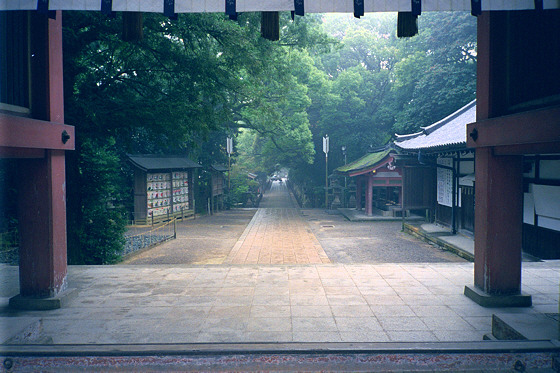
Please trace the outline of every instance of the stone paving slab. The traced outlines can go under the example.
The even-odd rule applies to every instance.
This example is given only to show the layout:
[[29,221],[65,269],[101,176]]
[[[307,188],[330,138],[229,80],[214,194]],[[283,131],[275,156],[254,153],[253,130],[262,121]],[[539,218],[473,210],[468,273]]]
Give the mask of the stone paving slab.
[[538,263],[525,263],[523,267],[523,290],[533,295],[533,306],[528,308],[496,309],[480,307],[462,294],[464,285],[473,283],[473,263],[335,265],[331,264],[215,266],[134,266],[128,265],[106,266],[70,266],[68,280],[78,293],[66,308],[49,311],[15,311],[7,307],[9,297],[18,293],[18,267],[1,265],[0,336],[3,341],[13,338],[12,331],[24,329],[30,320],[41,319],[42,333],[37,337],[45,340],[51,338],[54,344],[200,343],[309,342],[398,342],[481,341],[484,334],[491,332],[491,316],[495,312],[532,315],[558,312],[558,285],[560,281],[560,261],[549,261]]
[[311,230],[307,222],[302,217],[288,190],[283,184],[273,183],[270,191],[267,192],[259,209],[225,260],[224,264],[314,264],[331,262],[320,243]]

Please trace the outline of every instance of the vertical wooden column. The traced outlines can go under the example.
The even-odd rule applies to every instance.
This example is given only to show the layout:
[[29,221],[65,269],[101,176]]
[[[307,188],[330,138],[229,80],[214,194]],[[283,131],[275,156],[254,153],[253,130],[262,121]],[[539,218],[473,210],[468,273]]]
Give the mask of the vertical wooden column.
[[367,216],[372,216],[373,190],[373,177],[371,173],[367,173],[367,187],[365,197],[365,211]]
[[[521,293],[523,189],[522,156],[495,156],[493,147],[477,147],[475,151],[475,178],[476,182],[475,195],[475,249],[474,286],[465,286],[465,295],[484,307],[531,306],[531,297]],[[500,115],[501,99],[500,85],[501,77],[505,68],[500,61],[500,50],[503,46],[503,16],[484,12],[478,19],[477,101],[477,122]]]
[[[66,288],[67,264],[65,150],[44,150],[44,157],[37,159],[20,159],[19,194],[20,266],[20,294],[10,300],[10,304],[16,308],[37,309],[46,309],[59,308],[61,304],[61,294]],[[32,110],[34,118],[64,124],[62,57],[62,31],[61,12],[57,11],[56,20],[49,19],[44,15],[33,13],[31,26],[32,38],[39,36],[31,42],[32,62],[31,60],[33,94],[32,101]]]
[[362,209],[362,185],[361,176],[356,176],[356,210],[358,210],[358,211]]
[[476,182],[475,195],[476,206],[475,211],[475,248],[474,287],[465,286],[465,295],[481,305],[487,307],[499,307],[532,306],[531,296],[522,294],[521,289],[523,191],[522,182],[522,156],[493,156],[493,148],[477,148],[475,155],[476,168],[475,173]]
[[478,148],[476,152],[476,185],[475,198],[476,202],[475,219],[475,274],[474,278],[475,286],[489,294],[500,295],[520,294],[521,290],[522,228],[522,198],[523,194],[522,179],[522,156],[492,156],[492,148]]
[[36,159],[20,160],[19,210],[20,248],[20,296],[25,297],[32,297],[41,298],[54,297],[66,289],[67,262],[66,239],[66,222],[65,159],[63,150],[47,150],[46,158]]

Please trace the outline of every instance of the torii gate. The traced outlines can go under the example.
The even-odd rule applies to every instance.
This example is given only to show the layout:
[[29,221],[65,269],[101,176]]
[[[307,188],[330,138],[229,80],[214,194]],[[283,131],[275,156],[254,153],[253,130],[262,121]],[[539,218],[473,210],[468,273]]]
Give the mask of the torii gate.
[[[0,106],[0,156],[19,158],[29,175],[21,187],[27,197],[19,200],[21,241],[20,294],[11,301],[14,306],[29,308],[58,308],[67,286],[64,151],[74,149],[74,128],[64,124],[63,99],[61,10],[82,10],[110,12],[161,12],[173,18],[177,13],[226,12],[232,19],[240,12],[263,12],[263,35],[274,40],[279,11],[292,11],[299,16],[305,13],[347,12],[359,17],[368,12],[399,12],[399,36],[411,36],[416,32],[416,18],[424,11],[469,11],[478,18],[477,121],[468,126],[468,146],[476,149],[476,192],[475,265],[474,286],[467,286],[464,293],[484,306],[509,305],[530,305],[531,298],[521,293],[522,154],[560,153],[560,102],[554,101],[512,112],[504,98],[504,90],[517,78],[521,78],[523,71],[507,70],[508,56],[504,46],[516,26],[530,25],[551,19],[557,26],[560,22],[560,2],[556,0],[522,0],[518,1],[486,0],[404,0],[396,1],[374,0],[238,0],[151,0],[88,0],[78,1],[46,0],[10,0],[0,2],[0,11],[31,10],[33,31],[30,35],[34,52],[32,85],[38,94],[32,98],[34,105],[30,116],[23,118],[6,106]],[[551,43],[559,43],[557,28],[543,35],[529,28],[523,36],[528,50],[521,51],[532,58],[540,40],[549,43],[549,53],[555,67],[560,65],[560,57]],[[539,83],[557,96],[560,79],[558,71],[550,70],[550,77]],[[521,10],[526,18],[509,16]],[[532,66],[538,75],[546,66]],[[272,22],[272,35],[265,30]]]

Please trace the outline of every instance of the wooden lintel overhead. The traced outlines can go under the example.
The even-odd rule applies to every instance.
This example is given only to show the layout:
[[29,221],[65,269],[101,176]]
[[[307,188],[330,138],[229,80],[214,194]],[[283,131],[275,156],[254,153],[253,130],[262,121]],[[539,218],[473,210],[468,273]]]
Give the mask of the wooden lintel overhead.
[[411,12],[398,12],[397,25],[397,35],[399,38],[410,37],[414,36],[418,34],[418,17]]
[[73,126],[27,118],[8,115],[0,113],[0,147],[38,149],[75,150],[75,130]]
[[482,120],[467,125],[467,147],[472,148],[491,147],[506,146],[510,147],[523,145],[529,149],[529,144],[533,150],[537,150],[540,144],[549,144],[545,146],[550,148],[550,144],[560,142],[560,107],[553,107],[545,109],[526,112]]

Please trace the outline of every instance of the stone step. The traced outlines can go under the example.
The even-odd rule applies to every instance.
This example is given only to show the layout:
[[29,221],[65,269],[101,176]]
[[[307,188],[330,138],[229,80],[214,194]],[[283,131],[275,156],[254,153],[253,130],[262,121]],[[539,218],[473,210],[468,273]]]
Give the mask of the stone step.
[[492,335],[499,340],[558,340],[560,336],[560,326],[558,314],[527,314],[523,313],[517,314],[504,314],[493,314],[492,319]]

